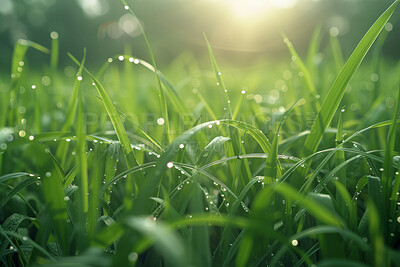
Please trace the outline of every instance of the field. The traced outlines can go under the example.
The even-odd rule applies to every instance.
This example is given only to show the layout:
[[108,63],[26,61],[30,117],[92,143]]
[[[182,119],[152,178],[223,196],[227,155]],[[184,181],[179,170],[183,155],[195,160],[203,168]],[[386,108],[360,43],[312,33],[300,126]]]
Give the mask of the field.
[[[332,30],[325,48],[320,44],[323,37],[321,27],[316,27],[306,55],[299,56],[294,43],[282,33],[282,45],[287,46],[287,57],[278,62],[262,65],[246,71],[223,66],[205,34],[204,39],[209,55],[209,68],[205,69],[189,54],[181,54],[165,69],[158,69],[150,41],[142,27],[150,63],[129,53],[113,55],[96,68],[86,61],[86,48],[79,54],[67,54],[72,65],[63,70],[58,67],[60,43],[56,32],[51,32],[51,48],[32,41],[20,40],[14,47],[10,76],[0,75],[0,244],[1,266],[322,266],[400,266],[399,134],[400,96],[399,81],[400,63],[381,55],[383,46],[393,27],[389,20],[396,11],[397,0],[382,14],[375,14],[376,19],[349,57],[345,57],[339,40]],[[43,66],[25,59],[33,51],[49,62]],[[121,8],[135,16],[129,5],[123,1]]]

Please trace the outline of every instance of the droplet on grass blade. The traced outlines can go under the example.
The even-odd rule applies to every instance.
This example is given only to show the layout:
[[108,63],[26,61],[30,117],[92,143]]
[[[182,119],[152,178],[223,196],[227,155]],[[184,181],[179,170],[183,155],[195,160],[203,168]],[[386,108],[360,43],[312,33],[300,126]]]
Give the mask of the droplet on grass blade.
[[58,39],[59,38],[59,34],[57,32],[53,31],[50,33],[51,40],[52,39]]
[[163,125],[165,122],[164,118],[158,118],[157,121],[158,126],[159,125]]

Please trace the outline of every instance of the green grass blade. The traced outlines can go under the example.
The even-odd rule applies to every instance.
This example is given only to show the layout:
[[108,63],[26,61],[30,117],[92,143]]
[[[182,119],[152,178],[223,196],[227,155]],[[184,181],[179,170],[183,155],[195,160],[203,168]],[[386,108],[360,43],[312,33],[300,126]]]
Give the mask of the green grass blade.
[[342,51],[338,38],[333,36],[330,36],[330,45],[333,56],[337,71],[338,74],[342,68],[344,64],[343,54]]
[[311,39],[307,55],[307,64],[309,71],[310,69],[311,74],[317,74],[314,61],[320,47],[320,45],[322,38],[321,33],[322,27],[322,23],[315,28],[315,29],[311,38]]
[[395,190],[397,194],[397,188],[392,188],[393,176],[393,159],[396,140],[396,121],[400,114],[400,87],[398,91],[398,96],[395,108],[393,113],[392,122],[390,126],[385,151],[384,162],[383,167],[384,169],[382,174],[383,198],[383,203],[385,208],[384,215],[388,220],[390,216],[394,216],[396,214],[389,214],[390,207],[396,205],[397,195],[395,199],[390,198]]
[[313,215],[322,222],[331,225],[343,228],[344,224],[341,218],[330,209],[326,207],[319,202],[314,199],[309,197],[305,197],[305,196],[299,193],[292,187],[284,183],[280,183],[280,184],[273,187],[276,191],[292,201],[298,201],[300,206],[305,208]]
[[126,2],[125,0],[121,0],[124,6],[125,10],[128,10],[135,18],[140,29],[146,44],[147,49],[153,66],[155,71],[154,71],[156,78],[159,90],[159,96],[161,108],[162,116],[164,116],[165,122],[167,129],[167,137],[170,144],[171,140],[171,135],[169,117],[168,111],[167,104],[161,81],[153,52],[141,22],[139,20],[134,12]]
[[[132,168],[139,165],[137,161],[132,148],[127,134],[120,118],[113,104],[111,99],[105,90],[99,82],[94,76],[91,76],[93,82],[103,102],[105,108],[113,125],[121,145],[122,149],[126,162],[128,168]],[[128,211],[132,208],[132,195],[139,191],[137,181],[131,179],[127,179],[126,188],[126,193],[125,204]],[[136,175],[139,179],[140,175]]]
[[[88,189],[89,185],[88,180],[88,166],[86,152],[86,140],[85,138],[86,134],[86,130],[83,111],[83,103],[82,90],[78,90],[78,95],[77,99],[78,103],[77,122],[77,139],[78,137],[77,146],[77,164],[79,171],[79,190],[81,194],[80,201],[81,208],[82,212],[86,215],[88,211],[89,202],[88,199]],[[86,49],[84,49],[83,58],[81,64],[80,69],[81,71],[85,63],[86,57]]]
[[292,56],[292,60],[297,64],[299,68],[303,73],[305,82],[308,88],[308,91],[315,95],[317,94],[317,92],[310,73],[306,66],[302,60],[293,46],[293,45],[285,34],[282,34],[284,41],[286,44]]
[[229,97],[228,92],[223,81],[221,72],[218,66],[212,50],[212,48],[205,34],[204,35],[205,41],[207,46],[210,58],[211,64],[212,62],[212,67],[217,80],[217,84],[220,89],[222,90],[224,97],[224,107],[228,107],[227,108],[230,120],[233,116]]
[[221,136],[218,136],[213,139],[201,152],[199,156],[198,160],[196,164],[198,166],[200,166],[208,162],[212,159],[216,152],[218,152],[222,150],[224,146],[224,143],[231,139],[230,138]]
[[325,131],[329,125],[343,97],[345,90],[351,79],[375,40],[395,10],[399,1],[395,1],[376,21],[364,36],[351,55],[334,82],[327,95],[315,120],[312,125],[310,134],[307,138],[305,144],[304,155],[309,155],[316,151]]
[[150,239],[154,243],[156,247],[163,256],[166,262],[172,266],[188,266],[185,248],[181,241],[175,233],[173,233],[171,229],[161,223],[157,223],[146,218],[134,217],[128,217],[125,222],[127,226],[139,232]]
[[381,227],[382,227],[380,218],[381,218],[379,213],[378,208],[372,201],[368,201],[368,216],[369,234],[369,238],[373,246],[374,256],[374,266],[378,267],[381,266],[386,266],[384,256],[384,240],[382,231]]
[[50,36],[52,40],[51,43],[51,50],[50,61],[50,65],[53,71],[55,71],[56,70],[58,65],[59,51],[59,44],[58,33],[56,32],[51,32]]
[[[341,113],[340,111],[337,130],[336,139],[336,146],[340,148],[341,147],[342,147],[343,138],[343,134],[342,127],[343,127],[342,116],[344,110],[343,108]],[[346,202],[343,198],[343,194],[341,194],[338,190],[336,193],[336,201],[337,201],[340,213],[345,219],[346,217]],[[344,165],[337,174],[338,178],[338,182],[342,184],[345,189],[346,187],[346,179],[347,181],[346,172],[346,168]],[[345,162],[345,156],[344,151],[340,150],[338,150],[335,154],[335,165],[338,166],[344,162]]]

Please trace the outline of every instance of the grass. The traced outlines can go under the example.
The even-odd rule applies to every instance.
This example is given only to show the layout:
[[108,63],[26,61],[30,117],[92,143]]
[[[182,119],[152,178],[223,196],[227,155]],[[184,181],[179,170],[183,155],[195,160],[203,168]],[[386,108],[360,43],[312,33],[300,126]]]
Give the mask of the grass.
[[[210,42],[204,37],[211,61],[210,70],[202,70],[192,57],[182,56],[163,75],[158,68],[148,38],[144,35],[152,64],[126,52],[109,58],[98,70],[86,68],[86,49],[81,58],[70,54],[71,63],[76,67],[73,77],[65,77],[58,68],[58,41],[56,33],[52,33],[52,48],[48,49],[32,41],[18,41],[14,50],[8,90],[1,93],[0,140],[0,223],[0,244],[1,264],[5,266],[352,266],[397,266],[400,258],[399,161],[398,126],[400,111],[399,66],[380,56],[387,33],[380,35],[398,5],[397,0],[374,22],[346,62],[338,37],[330,37],[322,64],[312,60],[321,51],[322,27],[317,27],[311,41],[308,54],[303,61],[286,35],[282,34],[293,62],[276,62],[275,71],[266,75],[264,69],[255,70],[247,76],[220,68]],[[28,47],[50,55],[49,65],[41,71],[33,70],[36,64],[27,60]],[[273,90],[265,91],[265,84],[276,86]],[[373,50],[370,57],[361,65],[369,50]],[[371,47],[377,38],[379,46]],[[123,2],[128,13],[133,11]]]

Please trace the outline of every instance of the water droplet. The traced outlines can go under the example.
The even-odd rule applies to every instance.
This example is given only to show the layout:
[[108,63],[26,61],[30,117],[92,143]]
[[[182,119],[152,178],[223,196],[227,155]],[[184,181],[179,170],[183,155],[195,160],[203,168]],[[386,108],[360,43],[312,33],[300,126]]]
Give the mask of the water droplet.
[[25,137],[26,136],[26,132],[24,130],[20,130],[19,133],[18,133],[20,137]]
[[65,196],[64,199],[64,201],[68,201],[70,198],[67,196]]
[[138,59],[134,59],[134,64],[139,64],[140,62],[140,60]]
[[22,239],[24,240],[22,241],[27,241],[29,239],[25,236],[24,235]]
[[127,5],[125,5],[124,8],[125,10],[129,10],[129,6]]
[[298,244],[298,240],[294,239],[294,241],[293,239],[291,243],[293,246],[297,246]]
[[30,141],[34,140],[34,136],[32,135],[31,135],[29,136],[29,140],[32,140]]
[[32,85],[31,87],[34,91],[36,89],[36,85]]
[[345,112],[345,111],[344,107],[342,110],[341,108],[341,112]]
[[164,118],[158,118],[157,121],[158,126],[159,125],[163,125],[165,122]]
[[241,93],[244,94],[247,92],[244,90],[242,90]]
[[106,60],[110,63],[114,61],[113,60],[112,58],[108,58],[108,60]]
[[212,125],[208,125],[208,128],[212,128]]
[[168,168],[172,168],[174,166],[173,162],[168,162],[167,165]]
[[180,144],[179,146],[182,150],[184,148],[184,144]]
[[59,38],[59,34],[57,32],[53,31],[50,33],[51,40],[52,39],[58,39]]
[[125,60],[124,59],[124,55],[123,57],[122,55],[117,58],[121,61]]
[[217,82],[217,85],[219,85],[219,82]]
[[336,27],[331,27],[329,31],[329,34],[333,37],[337,37],[339,34],[339,29]]
[[138,258],[138,254],[135,252],[131,252],[128,256],[128,260],[131,262],[136,262]]
[[66,142],[70,142],[71,140],[72,139],[68,138],[67,137]]
[[221,72],[216,73],[220,76],[221,74]]
[[46,172],[46,177],[51,177],[52,173],[51,175],[51,172]]
[[393,30],[393,25],[391,23],[387,23],[385,26],[385,30],[390,32],[391,31]]

